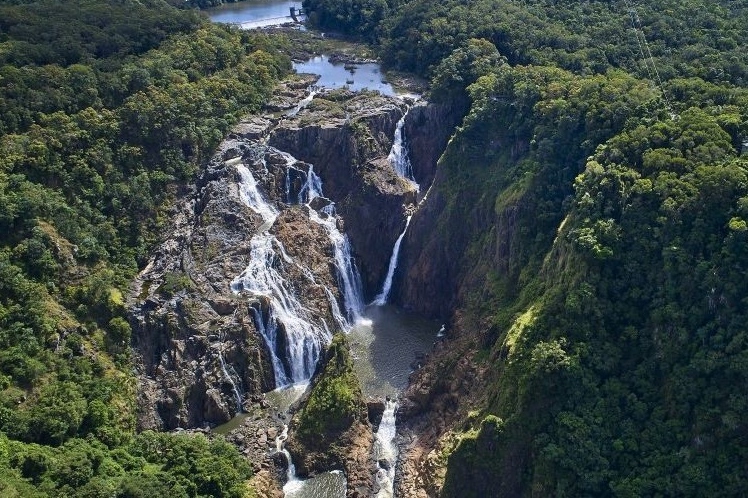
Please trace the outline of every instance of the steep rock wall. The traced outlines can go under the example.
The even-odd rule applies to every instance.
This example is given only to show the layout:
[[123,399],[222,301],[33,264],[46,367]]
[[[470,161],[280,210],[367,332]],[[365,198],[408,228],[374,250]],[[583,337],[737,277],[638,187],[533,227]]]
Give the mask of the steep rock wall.
[[[390,150],[396,124],[404,112],[404,105],[400,100],[375,94],[343,94],[342,101],[338,91],[329,103],[325,102],[325,95],[316,98],[306,111],[293,118],[284,120],[269,137],[269,144],[290,153],[301,160],[313,164],[323,181],[325,194],[336,202],[336,210],[345,222],[345,230],[351,240],[367,299],[372,298],[379,290],[387,271],[389,254],[405,223],[404,208],[416,201],[416,193],[412,186],[398,177],[386,159]],[[335,106],[340,117],[330,117],[327,106]]]
[[[221,424],[238,412],[237,390],[243,403],[276,386],[270,352],[255,325],[254,311],[267,308],[267,300],[233,293],[230,283],[246,268],[252,250],[251,239],[263,224],[263,217],[246,205],[238,186],[241,180],[237,167],[242,164],[250,170],[268,201],[280,212],[269,231],[283,245],[293,264],[274,263],[315,319],[334,326],[335,321],[325,288],[331,290],[342,309],[332,246],[323,226],[310,222],[306,207],[287,205],[287,195],[295,196],[311,164],[300,162],[289,166],[288,157],[263,144],[267,142],[300,158],[315,161],[314,170],[322,177],[324,194],[334,200],[340,216],[338,226],[350,237],[369,293],[375,293],[384,278],[391,249],[404,224],[403,206],[415,202],[415,190],[396,176],[386,159],[395,125],[402,113],[401,101],[380,96],[349,94],[332,102],[323,99],[292,117],[254,116],[240,124],[207,165],[196,185],[170,213],[169,233],[134,284],[129,303],[138,381],[138,426],[143,429],[166,429]],[[338,117],[341,108],[348,118]]]

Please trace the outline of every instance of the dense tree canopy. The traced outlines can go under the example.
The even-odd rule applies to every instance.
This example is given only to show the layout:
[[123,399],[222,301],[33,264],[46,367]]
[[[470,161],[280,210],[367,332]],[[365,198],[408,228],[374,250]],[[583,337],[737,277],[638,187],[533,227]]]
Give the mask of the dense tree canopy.
[[[746,310],[748,172],[747,7],[744,1],[635,3],[598,1],[413,0],[392,5],[374,31],[386,63],[432,77],[431,98],[463,110],[466,97],[470,108],[439,163],[443,181],[435,186],[445,205],[438,220],[441,233],[467,234],[466,240],[449,242],[463,248],[452,272],[463,294],[456,305],[486,329],[471,331],[476,339],[475,361],[484,364],[491,376],[483,410],[466,420],[456,444],[450,447],[444,496],[740,496],[745,493],[748,450],[745,385],[748,380]],[[321,20],[340,14],[341,4],[307,0]]]
[[[63,1],[0,2],[0,474],[1,496],[150,496],[161,487],[170,496],[237,496],[250,471],[231,447],[199,437],[185,439],[166,435],[144,434],[133,439],[134,382],[130,361],[130,327],[124,315],[124,293],[164,223],[164,211],[179,185],[193,179],[198,167],[242,114],[257,108],[266,99],[276,80],[291,68],[266,37],[211,25],[195,12],[174,9],[162,1]],[[153,449],[160,445],[170,449],[166,454]]]

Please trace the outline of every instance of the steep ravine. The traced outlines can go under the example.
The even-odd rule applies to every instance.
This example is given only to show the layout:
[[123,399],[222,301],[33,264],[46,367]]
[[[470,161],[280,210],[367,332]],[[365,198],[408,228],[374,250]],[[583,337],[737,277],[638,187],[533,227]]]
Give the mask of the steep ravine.
[[[345,307],[329,235],[323,225],[310,222],[310,209],[323,211],[328,200],[320,197],[304,207],[304,195],[312,169],[322,180],[325,195],[335,202],[339,228],[350,238],[357,266],[363,276],[366,299],[371,299],[385,280],[392,248],[405,226],[405,212],[419,200],[413,186],[395,174],[387,160],[395,125],[407,108],[400,99],[371,94],[340,91],[318,96],[293,117],[282,110],[245,119],[221,145],[194,185],[170,212],[170,231],[134,284],[129,303],[138,381],[138,426],[142,429],[167,430],[211,426],[229,421],[238,412],[267,406],[261,395],[278,385],[278,368],[258,326],[258,316],[268,312],[269,300],[240,291],[235,282],[257,250],[255,234],[267,231],[268,240],[277,240],[275,268],[289,284],[305,309],[321,329],[339,329],[339,311]],[[418,161],[413,168],[428,178],[435,168],[434,137],[449,138],[441,129],[449,121],[447,114],[421,103],[412,108],[407,119],[417,119],[421,134],[409,143],[412,152],[433,162]],[[353,462],[362,469],[346,468],[346,473],[361,475],[352,488],[360,497],[372,472],[369,457]],[[247,197],[247,180],[254,184],[274,213],[271,218]],[[266,453],[272,442],[266,436],[259,447],[246,441],[247,455]],[[291,84],[283,92],[289,108],[304,95]],[[368,447],[357,450],[359,455],[370,455],[371,433],[368,428]],[[287,347],[281,340],[276,347]]]
[[[252,118],[237,127],[237,132],[224,142],[204,170],[192,194],[176,207],[171,219],[172,230],[137,280],[131,312],[139,378],[139,427],[168,429],[226,422],[237,410],[232,382],[245,397],[261,393],[275,387],[268,352],[258,334],[248,300],[232,291],[229,284],[245,269],[250,252],[251,234],[260,229],[263,219],[240,199],[238,163],[247,166],[281,214],[270,230],[283,244],[289,256],[301,264],[282,267],[307,306],[317,318],[332,326],[335,322],[322,288],[332,289],[342,308],[329,242],[321,226],[309,222],[303,208],[285,205],[287,169],[286,159],[268,149],[264,154],[256,141],[269,135],[268,143],[313,163],[325,186],[325,194],[336,201],[343,228],[351,240],[367,282],[378,283],[383,280],[391,247],[404,226],[403,206],[416,200],[412,191],[394,175],[382,159],[390,148],[394,125],[404,111],[399,100],[378,95],[337,95],[336,108],[345,109],[346,119],[317,108],[305,109],[294,118]],[[365,228],[371,219],[379,223],[375,231]],[[309,166],[301,163],[292,170],[305,172]],[[305,268],[310,270],[315,280],[303,274]]]

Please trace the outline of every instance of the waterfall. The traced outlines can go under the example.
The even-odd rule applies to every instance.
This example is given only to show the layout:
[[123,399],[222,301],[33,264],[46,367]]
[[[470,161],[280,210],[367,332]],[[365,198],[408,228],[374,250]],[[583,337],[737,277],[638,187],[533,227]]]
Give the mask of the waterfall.
[[239,187],[240,197],[248,207],[262,216],[264,223],[250,241],[250,261],[246,269],[230,285],[235,292],[245,291],[258,298],[260,302],[252,308],[255,325],[265,341],[270,351],[277,387],[309,379],[313,373],[322,348],[331,340],[332,335],[325,324],[316,325],[279,270],[286,264],[294,263],[279,240],[267,232],[277,216],[277,210],[264,199],[251,172],[241,163],[237,167],[241,180]]
[[223,374],[230,384],[232,388],[234,394],[235,400],[237,406],[236,410],[238,414],[243,411],[242,397],[238,388],[231,375],[230,375],[221,350],[221,343],[216,348],[218,355],[219,361],[221,368]]
[[389,296],[395,271],[397,267],[401,243],[407,230],[412,217],[412,215],[407,217],[405,228],[396,241],[389,262],[388,270],[381,292],[376,297],[372,304],[379,306],[385,305]]
[[272,224],[278,214],[276,209],[264,199],[258,188],[257,183],[249,169],[243,164],[237,164],[237,170],[240,176],[239,191],[240,198],[248,207],[261,216],[264,222]]
[[405,119],[409,110],[403,115],[397,123],[392,147],[388,156],[388,160],[397,174],[401,177],[409,181],[418,191],[420,188],[414,177],[403,130]]
[[[338,275],[338,286],[343,295],[343,301],[346,311],[346,318],[353,323],[361,319],[364,307],[362,286],[360,276],[356,267],[348,237],[338,230],[334,203],[330,202],[318,211],[311,207],[311,203],[315,198],[324,197],[321,178],[314,172],[313,165],[309,165],[305,181],[296,197],[299,203],[305,203],[309,211],[310,220],[324,227],[333,246],[335,264]],[[289,154],[282,152],[287,161],[287,169],[298,161]],[[293,201],[290,185],[285,185],[289,203]],[[290,182],[290,175],[286,174],[286,180]],[[348,328],[349,324],[345,324],[344,328]]]
[[304,482],[297,478],[294,465],[292,461],[290,453],[285,448],[285,444],[284,444],[288,437],[288,426],[284,425],[282,432],[276,438],[276,451],[283,453],[285,455],[287,463],[286,478],[286,482],[283,487],[284,494],[287,496],[299,490],[303,483]]
[[311,102],[318,92],[314,87],[309,87],[309,94],[304,98],[291,110],[286,113],[286,116],[291,117],[295,116],[304,108]]
[[387,399],[384,412],[377,432],[375,436],[374,451],[374,455],[378,468],[376,476],[376,480],[380,488],[377,494],[377,498],[392,498],[394,495],[394,487],[395,467],[398,455],[397,447],[395,443],[396,431],[396,422],[395,411],[397,406],[394,400]]
[[[232,288],[237,291],[244,290],[268,303],[265,311],[260,307],[252,307],[255,323],[269,348],[275,375],[277,387],[309,379],[313,373],[321,350],[333,337],[326,327],[313,324],[310,316],[278,269],[284,264],[292,263],[281,243],[271,234],[264,232],[253,236],[250,242],[251,251],[249,264],[242,274],[232,282]],[[274,247],[278,248],[279,256]]]
[[337,223],[330,204],[326,209],[324,217],[310,207],[309,211],[310,219],[325,228],[333,245],[335,265],[337,269],[339,288],[343,294],[343,301],[346,311],[347,318],[354,323],[362,319],[364,305],[362,285],[359,273],[355,265],[348,237],[340,232],[337,228]]
[[[414,179],[410,160],[404,138],[403,127],[409,108],[397,123],[392,147],[388,156],[388,160],[397,174],[414,185],[417,191],[420,188]],[[407,216],[405,228],[395,242],[389,262],[387,274],[380,293],[375,298],[372,304],[379,306],[385,305],[390,293],[395,271],[397,267],[401,243],[408,229],[413,214]]]
[[[245,270],[231,282],[233,292],[244,291],[258,299],[250,308],[256,327],[269,348],[277,388],[309,379],[315,371],[317,361],[324,347],[332,339],[332,332],[323,319],[315,319],[301,302],[290,282],[283,277],[285,265],[295,265],[310,282],[317,284],[313,273],[287,254],[281,242],[269,231],[278,215],[278,210],[264,198],[252,173],[244,164],[238,164],[240,198],[247,206],[262,217],[264,223],[250,241],[250,260]],[[345,309],[343,314],[332,291],[323,286],[333,316],[339,328],[347,331],[350,322],[359,320],[363,310],[362,287],[360,277],[354,263],[348,238],[338,230],[333,203],[329,203],[318,212],[311,207],[311,201],[323,195],[321,181],[310,164],[305,174],[294,167],[299,161],[286,152],[276,151],[286,160],[286,202],[307,205],[310,220],[324,227],[332,244],[339,287]],[[297,195],[291,189],[292,169],[297,179],[301,174],[305,177]]]

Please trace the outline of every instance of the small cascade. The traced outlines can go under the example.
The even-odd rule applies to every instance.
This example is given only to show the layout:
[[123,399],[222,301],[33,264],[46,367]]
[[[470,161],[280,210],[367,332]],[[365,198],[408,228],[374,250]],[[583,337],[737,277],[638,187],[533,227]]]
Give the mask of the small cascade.
[[377,432],[375,436],[374,450],[374,457],[378,468],[376,476],[376,480],[379,487],[377,498],[392,498],[394,495],[394,488],[395,468],[398,455],[398,450],[395,443],[396,431],[396,417],[395,413],[397,405],[395,401],[388,398],[386,402],[385,409]]
[[408,153],[407,145],[405,141],[403,129],[406,117],[408,113],[407,110],[397,123],[392,147],[388,156],[388,160],[397,174],[401,177],[409,181],[418,191],[420,188],[414,177],[411,164]]
[[253,175],[245,165],[241,163],[237,165],[237,170],[240,176],[239,191],[240,197],[247,206],[262,217],[263,221],[271,226],[277,216],[278,212],[271,204],[266,201],[260,192],[256,181]]
[[221,350],[220,343],[216,349],[218,353],[219,362],[221,367],[222,372],[224,376],[230,384],[232,388],[234,394],[236,405],[236,412],[239,413],[243,412],[243,408],[242,397],[238,388],[232,377],[229,372]]
[[288,496],[298,491],[304,483],[297,478],[295,468],[290,453],[285,448],[285,443],[288,437],[288,426],[284,425],[282,432],[276,438],[276,450],[284,455],[287,461],[286,482],[283,487],[284,494]]
[[407,217],[405,228],[396,241],[389,262],[388,270],[381,292],[377,295],[372,304],[379,306],[386,304],[390,293],[395,271],[397,267],[401,243],[408,229],[412,216],[413,215]]
[[311,102],[318,92],[314,86],[309,87],[309,94],[304,98],[292,109],[286,113],[286,117],[294,117]]

